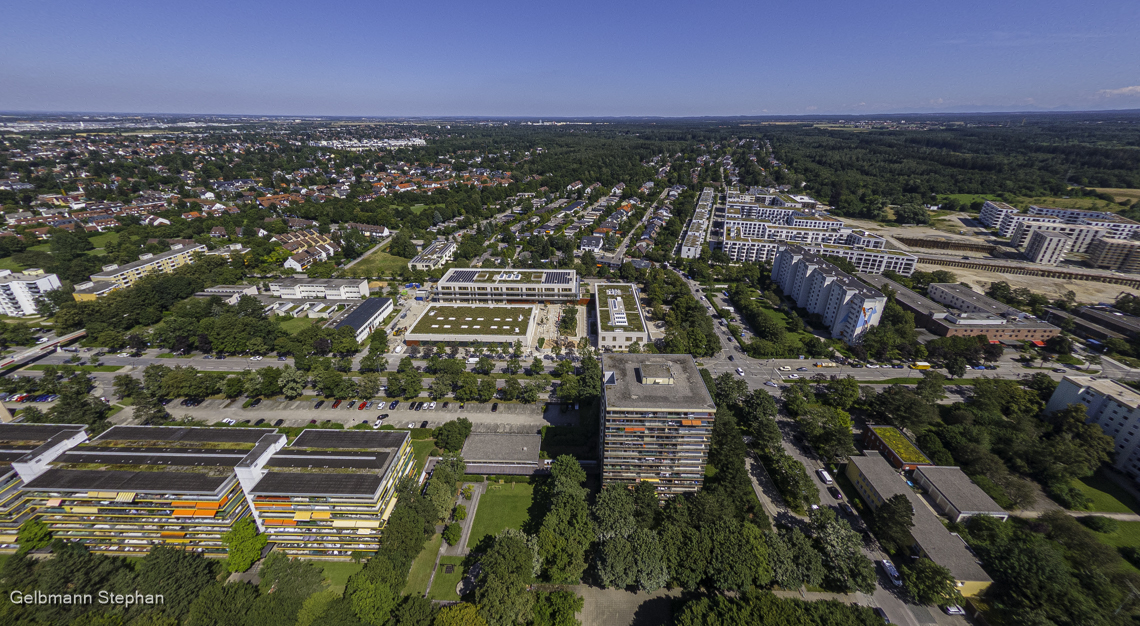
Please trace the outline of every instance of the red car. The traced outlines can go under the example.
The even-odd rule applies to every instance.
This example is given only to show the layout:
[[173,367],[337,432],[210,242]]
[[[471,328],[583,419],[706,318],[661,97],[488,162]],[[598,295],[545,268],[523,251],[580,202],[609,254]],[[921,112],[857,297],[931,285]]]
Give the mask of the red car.
[[363,410],[366,406],[369,403],[365,402],[361,402],[359,406],[358,405],[358,410]]
[[334,409],[338,408],[341,404],[343,402],[340,400],[336,400],[332,406],[333,410]]

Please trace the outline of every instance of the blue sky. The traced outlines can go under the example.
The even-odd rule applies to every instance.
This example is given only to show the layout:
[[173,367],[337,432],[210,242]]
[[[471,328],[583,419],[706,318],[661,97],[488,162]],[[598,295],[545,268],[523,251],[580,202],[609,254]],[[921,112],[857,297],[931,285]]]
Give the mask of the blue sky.
[[637,115],[684,116],[1123,109],[1140,107],[1140,2],[1133,0],[1066,2],[1039,0],[864,2],[798,1],[612,2],[363,2],[234,1],[154,2],[39,0],[7,4],[0,46],[0,110],[407,116],[586,116]]

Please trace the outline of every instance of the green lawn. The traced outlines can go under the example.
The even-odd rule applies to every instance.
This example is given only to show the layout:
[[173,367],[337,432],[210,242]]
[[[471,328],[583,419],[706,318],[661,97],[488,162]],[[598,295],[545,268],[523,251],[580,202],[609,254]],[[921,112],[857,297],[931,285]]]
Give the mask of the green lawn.
[[346,271],[349,275],[356,277],[385,276],[393,275],[406,268],[409,260],[404,258],[392,255],[382,250],[378,250],[366,256]]
[[97,249],[103,248],[110,242],[117,242],[119,237],[118,232],[106,232],[89,238],[88,241]]
[[0,269],[5,269],[10,270],[14,272],[22,272],[25,268],[17,263],[10,257],[0,258]]
[[1091,512],[1140,513],[1140,505],[1134,497],[1110,479],[1099,472],[1092,477],[1078,480],[1072,484],[1092,500]]
[[1124,521],[1120,521],[1116,532],[1108,534],[1095,533],[1096,537],[1104,543],[1117,547],[1140,547],[1140,522]]
[[[440,557],[440,563],[430,590],[427,597],[432,600],[451,601],[458,601],[461,599],[456,592],[456,587],[463,577],[466,571],[462,564],[464,557]],[[453,565],[456,567],[451,574],[445,574],[445,565]]]
[[533,489],[531,485],[523,483],[496,484],[489,483],[485,494],[480,497],[467,545],[469,549],[474,547],[487,535],[496,535],[505,528],[521,528],[528,518],[528,510],[532,503]]
[[325,576],[329,582],[329,588],[339,594],[343,592],[346,584],[349,577],[362,569],[362,565],[357,563],[350,562],[330,561],[312,561],[324,570]]
[[996,196],[988,194],[940,194],[938,198],[940,202],[951,199],[955,199],[967,205],[979,200],[984,201],[986,200],[997,201],[1001,200]]
[[411,443],[415,460],[415,475],[418,476],[426,465],[426,461],[430,453],[435,447],[434,440],[429,439],[427,440],[413,440]]
[[422,595],[427,589],[428,584],[442,541],[442,535],[437,533],[432,537],[421,551],[412,564],[407,581],[402,593]]
[[307,318],[293,318],[278,322],[283,330],[291,335],[295,335],[319,320]]

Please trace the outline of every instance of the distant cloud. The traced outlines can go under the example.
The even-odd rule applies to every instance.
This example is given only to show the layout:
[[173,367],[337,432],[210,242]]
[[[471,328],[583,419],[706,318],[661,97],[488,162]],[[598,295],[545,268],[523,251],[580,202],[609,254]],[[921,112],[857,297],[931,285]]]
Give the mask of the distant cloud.
[[1140,85],[1137,85],[1114,89],[1099,90],[1098,94],[1105,97],[1128,96],[1140,96]]

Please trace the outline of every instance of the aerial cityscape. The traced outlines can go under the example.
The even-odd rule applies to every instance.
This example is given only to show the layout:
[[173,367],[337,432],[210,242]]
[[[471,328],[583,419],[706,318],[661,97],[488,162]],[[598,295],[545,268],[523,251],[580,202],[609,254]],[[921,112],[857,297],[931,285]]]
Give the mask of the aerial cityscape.
[[[828,11],[778,6],[784,27],[754,6],[717,6],[771,30],[754,51],[695,36],[725,22],[694,7],[597,7],[596,23],[573,26],[547,8],[451,6],[430,25],[412,8],[346,4],[334,15],[290,1],[281,6],[159,7],[124,12],[71,3],[56,25],[75,34],[52,49],[19,28],[0,49],[0,592],[0,624],[78,626],[635,626],[759,625],[1128,626],[1140,620],[1140,94],[1139,7],[1101,2],[1080,16],[1029,5]],[[859,28],[897,29],[896,51],[868,51]],[[7,12],[15,25],[55,20],[49,8],[24,5]],[[987,30],[971,32],[970,12],[989,11]]]

